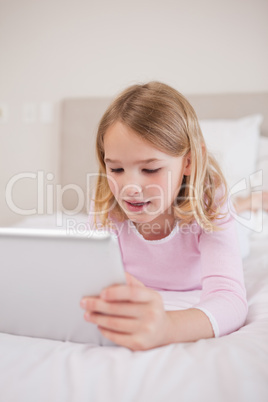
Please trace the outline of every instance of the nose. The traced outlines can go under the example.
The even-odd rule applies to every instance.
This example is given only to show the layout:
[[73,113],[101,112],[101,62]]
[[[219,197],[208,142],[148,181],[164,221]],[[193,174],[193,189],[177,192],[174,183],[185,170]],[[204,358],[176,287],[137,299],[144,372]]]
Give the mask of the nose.
[[142,189],[140,185],[136,184],[126,184],[122,189],[124,196],[131,197],[138,197],[142,193]]
[[124,197],[139,197],[142,192],[143,184],[142,186],[142,181],[140,175],[136,172],[130,171],[125,173],[126,174],[122,177],[121,186],[121,195],[122,193]]

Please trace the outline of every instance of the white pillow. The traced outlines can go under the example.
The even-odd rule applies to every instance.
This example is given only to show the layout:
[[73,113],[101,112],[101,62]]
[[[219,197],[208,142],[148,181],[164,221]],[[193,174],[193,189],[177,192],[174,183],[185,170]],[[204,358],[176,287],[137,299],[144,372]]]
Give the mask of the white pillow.
[[233,188],[235,194],[238,188],[244,185],[233,187],[246,178],[246,189],[236,195],[244,196],[250,193],[250,176],[256,172],[260,132],[260,126],[263,119],[262,115],[257,114],[238,119],[228,120],[201,120],[199,121],[205,140],[208,150],[213,154],[220,165],[226,178],[230,190]]
[[257,171],[260,170],[262,171],[262,178],[263,184],[262,188],[264,191],[268,191],[268,137],[265,137],[261,136],[260,139],[259,144],[259,148],[257,162]]

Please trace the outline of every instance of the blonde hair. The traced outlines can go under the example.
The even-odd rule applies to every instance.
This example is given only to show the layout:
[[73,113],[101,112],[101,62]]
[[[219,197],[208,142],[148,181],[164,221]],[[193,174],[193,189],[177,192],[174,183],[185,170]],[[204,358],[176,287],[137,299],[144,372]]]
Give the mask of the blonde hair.
[[[104,114],[99,124],[96,142],[96,149],[99,162],[99,174],[96,187],[95,200],[95,211],[100,217],[99,219],[103,225],[107,225],[110,215],[120,221],[128,219],[117,203],[109,187],[106,175],[106,168],[104,160],[104,137],[108,128],[119,121],[136,132],[139,137],[161,151],[173,156],[184,156],[191,150],[191,174],[184,177],[173,210],[174,216],[180,219],[180,223],[193,223],[194,219],[201,227],[212,230],[218,229],[214,221],[223,217],[220,213],[220,208],[227,200],[227,184],[219,166],[213,156],[208,153],[195,111],[183,95],[168,85],[158,82],[151,82],[141,85],[134,85],[126,89],[113,101]],[[221,187],[222,198],[217,197],[216,192],[219,187]]]

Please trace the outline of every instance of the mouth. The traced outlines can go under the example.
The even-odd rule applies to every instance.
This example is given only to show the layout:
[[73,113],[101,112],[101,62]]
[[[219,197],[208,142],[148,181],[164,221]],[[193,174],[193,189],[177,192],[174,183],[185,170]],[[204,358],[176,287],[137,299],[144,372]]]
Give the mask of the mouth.
[[144,202],[132,202],[125,200],[124,199],[124,203],[127,209],[128,210],[132,212],[140,212],[144,210],[150,203],[150,201]]

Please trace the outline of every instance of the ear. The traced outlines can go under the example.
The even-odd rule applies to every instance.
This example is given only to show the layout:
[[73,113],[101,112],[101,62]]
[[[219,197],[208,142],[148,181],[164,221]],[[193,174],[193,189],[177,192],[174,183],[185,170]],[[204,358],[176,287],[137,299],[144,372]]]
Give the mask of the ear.
[[183,175],[188,176],[191,174],[191,151],[189,151],[185,156],[185,161],[186,159],[184,170]]
[[[189,151],[185,156],[186,160],[186,164],[184,168],[184,174],[185,176],[189,176],[191,173],[191,166],[192,168],[191,159],[191,151]],[[200,145],[202,146],[202,154],[204,157],[206,150],[206,148],[205,144]]]

